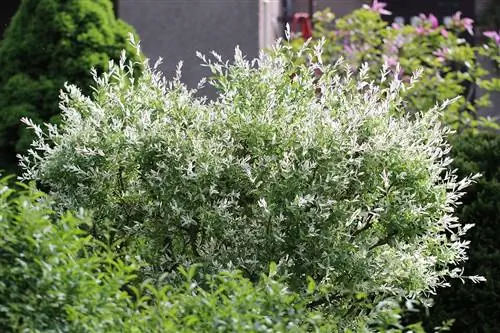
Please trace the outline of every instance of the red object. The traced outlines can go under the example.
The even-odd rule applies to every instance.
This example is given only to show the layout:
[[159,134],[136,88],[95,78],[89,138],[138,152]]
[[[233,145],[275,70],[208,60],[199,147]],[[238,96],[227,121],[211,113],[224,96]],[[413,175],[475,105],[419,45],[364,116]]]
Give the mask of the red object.
[[297,29],[299,25],[301,29],[301,34],[304,39],[308,39],[312,37],[312,22],[309,13],[303,12],[300,12],[293,14],[292,18],[291,27],[291,32],[293,33],[297,33]]

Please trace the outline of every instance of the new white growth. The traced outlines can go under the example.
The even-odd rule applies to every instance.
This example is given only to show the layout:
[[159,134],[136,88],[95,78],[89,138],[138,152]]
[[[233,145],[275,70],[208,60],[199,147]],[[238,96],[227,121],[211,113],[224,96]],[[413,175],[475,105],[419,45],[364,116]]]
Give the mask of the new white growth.
[[310,55],[310,65],[295,65],[296,56],[288,46],[278,43],[270,54],[261,53],[258,59],[247,61],[237,48],[233,63],[225,62],[214,52],[215,61],[198,54],[214,75],[207,81],[219,89],[218,99],[210,103],[198,98],[180,82],[180,65],[176,77],[170,82],[145,62],[142,75],[134,79],[135,66],[124,58],[101,76],[94,75],[96,84],[93,98],[83,96],[76,87],[69,85],[61,95],[62,126],[49,126],[45,133],[27,119],[23,121],[38,134],[29,155],[20,158],[25,179],[36,179],[49,186],[55,199],[64,208],[86,207],[95,211],[97,233],[109,218],[130,248],[148,259],[157,273],[172,271],[179,264],[201,262],[208,272],[235,266],[253,278],[266,271],[270,261],[278,262],[279,272],[288,274],[291,288],[305,291],[307,275],[318,282],[317,301],[325,297],[327,309],[349,321],[350,316],[364,316],[370,313],[354,295],[366,294],[374,304],[392,297],[422,298],[445,284],[448,277],[463,278],[459,265],[465,260],[468,244],[462,237],[470,226],[458,222],[452,213],[470,179],[459,180],[448,168],[450,147],[444,140],[449,131],[439,123],[439,114],[448,102],[422,114],[406,115],[400,95],[405,86],[386,67],[382,69],[382,82],[367,81],[367,66],[356,77],[342,60],[332,65],[312,60],[321,58],[321,47],[311,50],[306,46],[299,52]]

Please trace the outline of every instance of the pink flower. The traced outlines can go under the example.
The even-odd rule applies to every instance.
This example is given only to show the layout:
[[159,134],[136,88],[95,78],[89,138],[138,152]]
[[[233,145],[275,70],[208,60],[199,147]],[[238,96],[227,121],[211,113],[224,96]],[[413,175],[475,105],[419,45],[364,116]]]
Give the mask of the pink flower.
[[433,52],[433,53],[437,58],[438,61],[443,62],[447,59],[447,57],[449,54],[449,50],[446,48],[442,48]]
[[389,51],[389,52],[396,53],[397,53],[399,49],[398,49],[397,45],[393,44],[389,44],[390,46],[388,47]]
[[421,27],[416,27],[415,30],[418,35],[427,35],[428,33],[428,29],[425,28],[420,26]]
[[464,18],[462,21],[462,22],[464,29],[468,31],[470,35],[473,35],[473,24],[474,20],[470,18]]
[[498,32],[494,31],[487,31],[483,33],[484,35],[485,36],[493,40],[496,44],[500,46],[500,29]]
[[417,34],[422,35],[427,35],[432,32],[439,28],[439,22],[437,18],[437,17],[430,13],[428,17],[424,14],[422,12],[419,16],[420,20],[416,29]]
[[365,5],[363,5],[363,8],[371,10],[380,14],[381,15],[390,15],[393,13],[389,11],[384,8],[388,5],[386,4],[388,3],[380,2],[377,0],[373,0],[373,2],[371,6]]
[[473,35],[473,24],[474,20],[470,18],[461,18],[462,12],[458,11],[453,15],[452,19],[453,25],[460,27],[464,29],[469,32],[469,34]]
[[448,38],[449,34],[447,30],[444,28],[443,27],[440,32],[443,37]]
[[404,35],[399,35],[395,38],[394,43],[394,44],[396,48],[400,48],[408,42]]
[[462,11],[461,13],[461,11],[457,11],[452,17],[452,20],[455,22],[457,22],[461,20]]
[[398,61],[397,57],[391,56],[389,56],[383,55],[384,63],[385,63],[390,67],[396,67],[397,63],[398,65]]
[[348,54],[353,54],[354,52],[354,48],[352,44],[346,41],[344,43],[344,52],[346,52]]
[[395,23],[392,23],[392,28],[396,30],[399,30],[401,28],[399,24]]
[[432,29],[436,29],[439,25],[438,19],[432,14],[431,13],[428,17],[428,20],[431,24]]

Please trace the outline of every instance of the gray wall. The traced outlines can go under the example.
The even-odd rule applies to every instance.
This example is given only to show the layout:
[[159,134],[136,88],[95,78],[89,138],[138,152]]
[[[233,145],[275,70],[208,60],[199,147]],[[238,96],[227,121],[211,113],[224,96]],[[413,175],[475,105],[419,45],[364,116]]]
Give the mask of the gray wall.
[[206,54],[212,50],[216,51],[226,59],[232,58],[235,46],[239,44],[243,53],[252,59],[258,55],[259,43],[259,2],[255,0],[119,0],[119,17],[135,27],[141,39],[142,48],[146,55],[150,58],[152,63],[160,56],[164,59],[163,70],[168,77],[172,75],[179,60],[184,60],[183,73],[183,80],[189,87],[195,88],[201,77],[208,75],[208,71],[200,66],[200,60],[195,56],[196,50]]

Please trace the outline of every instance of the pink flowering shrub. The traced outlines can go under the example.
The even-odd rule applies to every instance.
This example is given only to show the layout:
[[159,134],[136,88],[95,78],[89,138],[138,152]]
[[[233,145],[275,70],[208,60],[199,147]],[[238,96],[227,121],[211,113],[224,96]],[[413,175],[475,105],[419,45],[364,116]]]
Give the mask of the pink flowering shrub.
[[[318,43],[322,36],[326,39],[323,61],[334,62],[342,57],[356,70],[364,63],[368,63],[372,78],[379,80],[381,76],[380,69],[384,63],[398,72],[402,80],[409,82],[414,71],[422,70],[421,79],[412,86],[406,93],[409,109],[415,111],[426,111],[440,101],[460,96],[458,101],[449,106],[443,117],[445,122],[457,129],[469,127],[485,126],[499,128],[493,120],[477,116],[476,108],[490,106],[490,94],[478,95],[478,87],[491,91],[500,91],[500,79],[488,77],[488,72],[482,65],[480,57],[491,58],[499,67],[500,32],[490,31],[483,34],[487,44],[475,46],[466,41],[465,36],[474,34],[473,20],[462,16],[460,12],[455,13],[444,25],[432,14],[421,14],[414,25],[393,23],[391,26],[382,16],[391,14],[385,3],[375,0],[371,6],[366,5],[346,16],[335,19],[335,15],[328,10],[315,14],[315,31],[311,43]],[[300,39],[294,39],[291,44],[299,48],[304,42]]]

